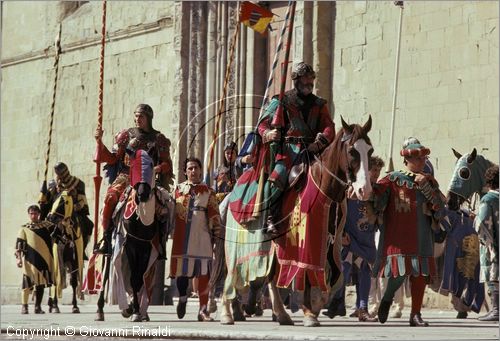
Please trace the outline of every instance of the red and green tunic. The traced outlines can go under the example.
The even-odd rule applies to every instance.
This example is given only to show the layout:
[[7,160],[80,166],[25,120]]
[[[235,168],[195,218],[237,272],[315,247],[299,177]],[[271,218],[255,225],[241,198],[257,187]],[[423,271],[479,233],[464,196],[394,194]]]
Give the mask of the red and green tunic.
[[440,219],[444,205],[437,207],[429,202],[414,181],[416,174],[406,171],[395,171],[380,180],[374,188],[374,202],[375,210],[383,214],[383,218],[377,258],[374,269],[379,276],[387,277],[391,276],[395,277],[407,275],[421,276],[433,276],[435,272],[435,263],[433,255],[434,237],[434,229],[438,229],[444,221]]

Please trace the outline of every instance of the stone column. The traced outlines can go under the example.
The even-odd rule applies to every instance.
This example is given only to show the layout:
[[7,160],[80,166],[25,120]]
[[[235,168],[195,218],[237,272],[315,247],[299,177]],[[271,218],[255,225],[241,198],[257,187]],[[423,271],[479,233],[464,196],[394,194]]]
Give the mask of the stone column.
[[199,125],[199,120],[196,115],[197,104],[196,106],[197,98],[197,84],[199,75],[198,75],[197,70],[199,66],[199,61],[197,52],[198,48],[197,32],[200,24],[200,19],[198,14],[199,2],[190,2],[191,7],[190,12],[189,46],[189,62],[188,67],[189,71],[188,86],[188,113],[187,111],[188,120],[186,128],[187,130],[187,141],[188,139],[187,154],[190,156],[197,156],[196,152],[199,150],[196,135]]
[[[215,118],[217,107],[216,101],[217,85],[217,63],[218,37],[217,33],[218,21],[218,12],[219,4],[216,2],[208,2],[208,20],[207,48],[206,83],[206,89],[205,132],[205,153],[207,153],[212,140],[213,131],[215,126]],[[208,155],[205,155],[205,165],[204,174],[206,174],[206,167],[208,160]]]
[[312,45],[313,53],[312,66],[317,71],[316,82],[315,86],[317,95],[324,98],[331,104],[332,102],[332,74],[333,70],[332,57],[334,53],[332,41],[332,32],[333,28],[332,21],[334,5],[332,2],[315,1],[313,8],[313,18]]
[[173,158],[174,169],[179,171],[175,174],[178,182],[184,181],[183,168],[183,163],[187,155],[187,135],[184,129],[187,124],[187,113],[188,109],[187,102],[189,71],[189,38],[182,34],[190,31],[190,12],[191,4],[188,2],[179,2],[174,4],[174,22],[175,32],[178,32],[174,39],[174,48],[180,57],[180,61],[175,67],[175,83],[178,85],[175,87],[174,102],[179,105],[173,109],[173,122],[178,122],[173,129],[172,147],[171,151]]

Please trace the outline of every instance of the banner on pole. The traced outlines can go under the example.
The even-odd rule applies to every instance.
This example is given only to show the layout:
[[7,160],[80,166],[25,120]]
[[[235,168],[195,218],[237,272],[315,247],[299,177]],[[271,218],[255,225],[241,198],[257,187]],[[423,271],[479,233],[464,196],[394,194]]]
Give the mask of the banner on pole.
[[270,30],[270,23],[273,19],[274,14],[270,11],[260,6],[249,1],[246,1],[241,4],[240,15],[240,22],[252,29],[262,34],[266,34],[268,27]]

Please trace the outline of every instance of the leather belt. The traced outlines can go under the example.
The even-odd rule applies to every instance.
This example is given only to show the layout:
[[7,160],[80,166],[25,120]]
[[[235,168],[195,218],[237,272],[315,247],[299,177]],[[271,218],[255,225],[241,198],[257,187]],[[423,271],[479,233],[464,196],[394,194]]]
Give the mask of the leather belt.
[[285,137],[285,142],[294,144],[297,143],[304,143],[308,144],[314,142],[314,138],[308,137],[300,137],[292,136],[289,136]]

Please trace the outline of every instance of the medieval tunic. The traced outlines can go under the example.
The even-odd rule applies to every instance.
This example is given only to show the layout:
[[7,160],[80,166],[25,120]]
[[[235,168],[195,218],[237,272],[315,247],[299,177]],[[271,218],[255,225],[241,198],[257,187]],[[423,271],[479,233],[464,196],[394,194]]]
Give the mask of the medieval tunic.
[[213,242],[212,238],[216,230],[220,228],[220,217],[218,205],[216,199],[215,192],[204,183],[196,184],[187,181],[178,185],[175,192],[176,206],[176,216],[170,270],[170,277],[177,277],[183,276],[190,277],[196,277],[209,274],[211,269],[213,258]]
[[16,243],[16,250],[21,251],[23,255],[23,276],[22,289],[33,289],[34,286],[43,285],[47,287],[53,285],[53,265],[52,240],[50,235],[53,229],[54,225],[47,221],[43,221],[36,223],[28,223],[22,226],[19,232]]
[[[300,97],[297,91],[298,90],[294,89],[286,92],[283,100],[284,112],[284,121],[285,141],[281,152],[276,155],[276,164],[270,172],[270,180],[276,182],[278,186],[286,189],[287,185],[288,174],[292,166],[300,161],[299,156],[300,151],[306,148],[308,144],[314,142],[318,133],[322,134],[328,143],[332,142],[335,136],[335,129],[325,100],[312,94]],[[272,128],[271,123],[280,103],[276,95],[272,100],[259,120],[258,127],[258,132],[263,138],[263,142],[266,143],[266,133]]]
[[484,282],[499,282],[499,257],[498,259],[499,247],[498,243],[499,235],[499,194],[498,190],[491,190],[481,198],[478,215],[476,217],[474,223],[475,228],[478,233],[480,242],[481,281]]
[[414,181],[416,174],[406,171],[395,171],[380,180],[374,190],[376,211],[383,213],[383,220],[376,263],[374,269],[379,276],[388,277],[395,277],[407,275],[420,276],[433,276],[435,272],[435,263],[433,255],[434,235],[433,227],[439,229],[437,225],[433,226],[433,222],[438,223],[444,207],[435,207],[430,204],[421,191],[417,189],[417,185]]
[[373,264],[375,260],[376,254],[375,238],[376,226],[373,221],[370,220],[367,210],[368,206],[364,203],[358,200],[349,199],[347,202],[347,216],[346,223],[343,230],[350,236],[350,244],[345,249],[353,254],[353,256],[358,257],[367,262]]

